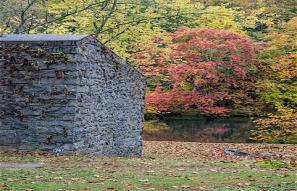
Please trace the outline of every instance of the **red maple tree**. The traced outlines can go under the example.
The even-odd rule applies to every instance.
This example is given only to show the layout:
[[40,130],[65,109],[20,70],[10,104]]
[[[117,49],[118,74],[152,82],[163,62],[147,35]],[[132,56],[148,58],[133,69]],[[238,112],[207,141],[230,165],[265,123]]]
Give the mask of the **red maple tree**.
[[239,107],[253,102],[253,98],[250,94],[254,91],[253,86],[256,79],[252,72],[254,68],[254,59],[261,46],[247,37],[223,30],[207,29],[199,29],[181,28],[173,34],[166,34],[163,38],[159,37],[154,37],[151,44],[142,45],[143,50],[133,55],[141,70],[148,78],[149,87],[150,87],[147,98],[147,109],[160,112],[176,111],[180,111],[193,109],[203,114],[216,115],[225,115],[229,113],[232,108]]

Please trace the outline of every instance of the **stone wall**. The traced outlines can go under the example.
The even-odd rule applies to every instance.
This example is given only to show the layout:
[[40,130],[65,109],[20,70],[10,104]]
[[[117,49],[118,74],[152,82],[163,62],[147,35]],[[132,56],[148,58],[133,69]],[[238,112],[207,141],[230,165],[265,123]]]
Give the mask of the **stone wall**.
[[79,84],[77,92],[78,110],[76,117],[77,134],[75,142],[75,146],[78,150],[107,155],[141,155],[143,122],[144,100],[144,88],[145,90],[144,78],[130,65],[122,61],[108,49],[105,46],[98,44],[98,41],[91,39],[86,39],[78,44],[81,48],[80,52],[84,59],[75,57],[75,59],[81,60],[78,71],[78,78]]
[[64,152],[79,153],[88,153],[102,155],[139,156],[141,152],[143,121],[144,99],[145,85],[143,76],[130,65],[120,60],[114,53],[94,39],[90,37],[76,42],[29,42],[25,43],[7,42],[0,42],[0,146],[5,149],[36,150],[42,150],[51,151],[56,148],[62,148]]

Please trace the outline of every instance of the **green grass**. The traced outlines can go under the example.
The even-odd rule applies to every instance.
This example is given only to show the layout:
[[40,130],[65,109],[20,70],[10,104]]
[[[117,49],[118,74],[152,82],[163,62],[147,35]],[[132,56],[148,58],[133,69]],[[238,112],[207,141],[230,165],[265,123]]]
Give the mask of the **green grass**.
[[155,190],[208,190],[231,191],[236,190],[256,191],[263,188],[267,191],[286,190],[292,190],[297,188],[297,169],[288,165],[277,168],[274,164],[270,162],[250,160],[238,161],[217,161],[190,159],[171,158],[159,155],[149,156],[145,156],[141,159],[137,158],[132,158],[128,159],[124,158],[90,157],[85,156],[69,157],[56,157],[28,156],[16,155],[16,156],[1,154],[0,161],[12,162],[31,161],[43,162],[47,165],[41,168],[29,169],[0,169],[0,190],[39,190],[43,191],[70,190]]

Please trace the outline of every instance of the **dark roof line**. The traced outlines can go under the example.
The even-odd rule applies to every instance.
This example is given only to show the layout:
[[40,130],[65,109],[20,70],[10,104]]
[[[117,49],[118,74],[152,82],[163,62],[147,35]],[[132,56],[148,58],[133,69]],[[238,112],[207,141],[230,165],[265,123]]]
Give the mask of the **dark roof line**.
[[0,35],[0,42],[48,42],[67,41],[79,41],[91,35],[67,35],[49,34],[2,34],[4,35]]

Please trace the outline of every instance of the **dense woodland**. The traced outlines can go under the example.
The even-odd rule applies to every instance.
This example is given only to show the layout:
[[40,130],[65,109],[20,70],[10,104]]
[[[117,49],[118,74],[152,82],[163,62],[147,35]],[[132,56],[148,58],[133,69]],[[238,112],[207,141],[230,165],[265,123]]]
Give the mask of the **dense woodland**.
[[211,0],[207,1],[201,0],[1,0],[0,5],[0,33],[23,33],[92,34],[124,58],[128,60],[137,67],[147,78],[148,89],[147,96],[147,112],[158,114],[193,112],[211,117],[237,115],[255,117],[259,127],[257,131],[253,132],[253,138],[259,141],[282,143],[297,143],[297,0]]

